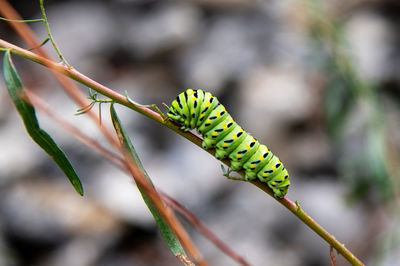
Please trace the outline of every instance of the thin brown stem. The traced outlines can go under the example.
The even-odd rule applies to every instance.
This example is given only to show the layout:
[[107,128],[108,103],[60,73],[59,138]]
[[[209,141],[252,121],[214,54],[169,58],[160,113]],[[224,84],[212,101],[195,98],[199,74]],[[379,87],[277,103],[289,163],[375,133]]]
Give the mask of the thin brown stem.
[[205,224],[194,215],[182,205],[171,197],[164,193],[159,191],[159,192],[167,204],[168,204],[174,209],[182,215],[207,238],[217,246],[221,250],[234,260],[238,262],[240,265],[249,266],[250,264],[241,256],[233,250],[220,239],[213,233],[208,228]]
[[334,252],[335,252],[333,246],[330,246],[330,252],[331,264],[332,266],[336,266],[337,265],[336,262],[336,258]]

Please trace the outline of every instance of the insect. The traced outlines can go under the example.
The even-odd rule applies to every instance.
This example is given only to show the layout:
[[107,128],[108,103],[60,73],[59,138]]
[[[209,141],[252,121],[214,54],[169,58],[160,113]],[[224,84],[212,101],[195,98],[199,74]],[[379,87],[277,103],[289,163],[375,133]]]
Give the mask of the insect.
[[253,180],[257,178],[268,185],[272,190],[276,198],[283,198],[286,194],[290,184],[289,175],[286,169],[277,156],[273,155],[271,151],[265,145],[261,144],[253,137],[242,129],[232,118],[221,103],[211,93],[200,90],[189,89],[177,96],[172,103],[167,115],[171,120],[180,125],[182,130],[187,131],[195,129],[203,136],[202,148],[207,149],[216,148],[215,157],[219,160],[229,158],[231,163],[231,169],[235,171],[244,169],[245,173],[245,180]]

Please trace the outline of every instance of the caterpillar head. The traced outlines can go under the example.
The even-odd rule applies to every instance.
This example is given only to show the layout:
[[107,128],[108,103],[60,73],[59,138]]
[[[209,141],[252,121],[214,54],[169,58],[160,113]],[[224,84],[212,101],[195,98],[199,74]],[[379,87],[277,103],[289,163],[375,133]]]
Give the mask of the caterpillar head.
[[173,104],[177,105],[178,104],[176,100],[171,104],[173,105],[169,108],[169,112],[167,114],[168,117],[174,122],[179,125],[180,125],[182,130],[187,131],[191,130],[189,123],[188,125],[188,120],[186,115],[183,111],[182,113],[179,108],[175,108]]
[[172,106],[171,106],[167,114],[167,115],[171,120],[180,125],[183,125],[185,120],[184,116],[183,116]]

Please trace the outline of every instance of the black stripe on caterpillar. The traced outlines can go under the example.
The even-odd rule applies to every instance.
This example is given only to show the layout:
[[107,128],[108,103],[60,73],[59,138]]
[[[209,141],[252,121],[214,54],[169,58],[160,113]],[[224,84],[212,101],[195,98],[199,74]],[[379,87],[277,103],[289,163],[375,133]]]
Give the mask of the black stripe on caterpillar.
[[189,89],[177,96],[172,103],[168,113],[168,117],[180,126],[182,130],[188,131],[196,128],[203,137],[202,148],[207,149],[216,148],[215,157],[220,160],[225,158],[229,158],[231,162],[231,169],[235,171],[244,169],[246,180],[253,180],[257,178],[268,185],[273,191],[275,197],[282,198],[286,195],[290,182],[288,172],[277,156],[273,155],[271,151],[265,145],[261,144],[254,138],[240,127],[232,118],[223,105],[219,103],[218,99],[209,93],[202,90],[195,90]]

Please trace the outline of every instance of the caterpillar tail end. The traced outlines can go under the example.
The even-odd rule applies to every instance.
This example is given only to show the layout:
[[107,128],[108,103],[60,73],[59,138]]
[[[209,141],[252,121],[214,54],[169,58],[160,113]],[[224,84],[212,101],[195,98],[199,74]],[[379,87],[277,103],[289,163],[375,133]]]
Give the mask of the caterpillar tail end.
[[269,185],[269,187],[273,190],[274,194],[275,197],[281,199],[286,195],[290,185],[290,181],[288,179],[286,183],[285,181],[285,184],[281,184],[283,185],[279,187]]
[[281,199],[284,198],[287,193],[288,189],[289,188],[282,189],[278,189],[274,188],[272,189],[274,193],[274,197]]

